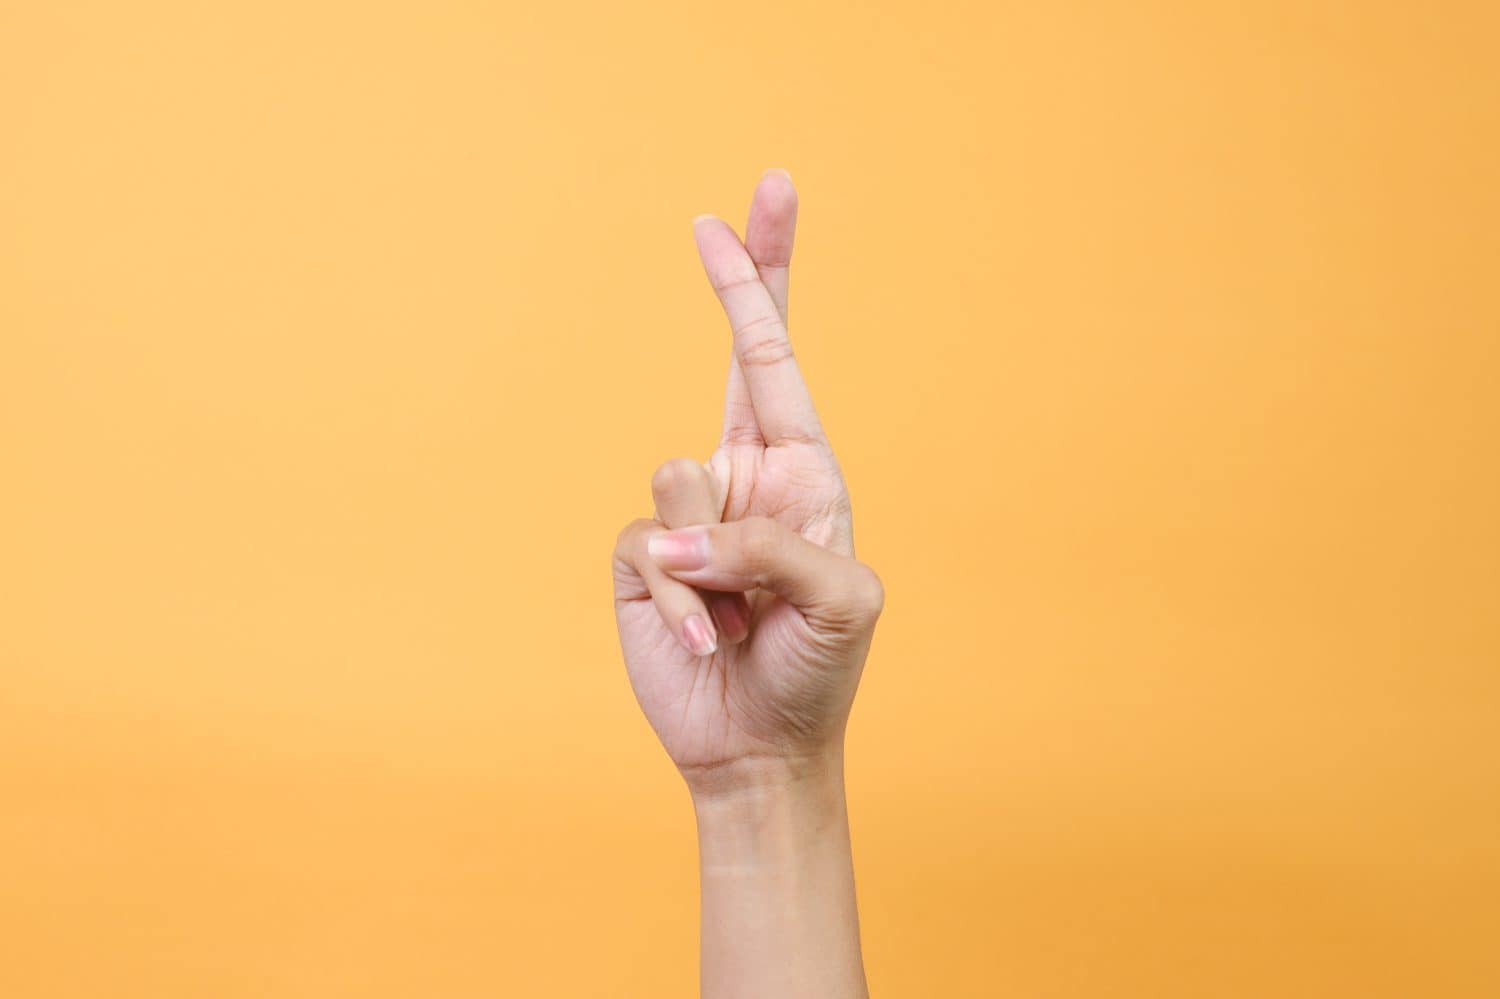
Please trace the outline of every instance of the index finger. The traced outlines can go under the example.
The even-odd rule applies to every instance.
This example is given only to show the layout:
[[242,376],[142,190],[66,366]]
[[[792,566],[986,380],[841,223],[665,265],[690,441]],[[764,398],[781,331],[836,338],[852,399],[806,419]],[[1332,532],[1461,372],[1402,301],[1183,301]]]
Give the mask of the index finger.
[[701,216],[694,221],[694,234],[703,266],[730,323],[736,355],[749,390],[752,406],[763,437],[768,446],[789,441],[822,441],[823,434],[809,394],[796,363],[781,312],[757,270],[755,263],[731,227],[714,216]]

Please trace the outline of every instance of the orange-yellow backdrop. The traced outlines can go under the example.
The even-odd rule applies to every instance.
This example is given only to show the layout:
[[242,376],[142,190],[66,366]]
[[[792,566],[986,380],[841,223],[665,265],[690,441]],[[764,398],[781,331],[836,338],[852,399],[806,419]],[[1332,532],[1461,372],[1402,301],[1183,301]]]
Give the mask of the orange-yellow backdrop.
[[688,220],[706,210],[739,220],[762,167],[789,167],[804,197],[792,316],[801,358],[853,487],[862,554],[884,572],[890,599],[850,735],[852,809],[870,978],[883,996],[1492,996],[1500,993],[1500,640],[1500,401],[1498,22],[1493,4],[700,4],[8,2],[0,8],[0,986],[7,997],[673,996],[695,988],[695,859],[688,801],[637,712],[616,656],[606,559],[617,524],[648,509],[653,465],[712,447],[727,335],[692,252]]

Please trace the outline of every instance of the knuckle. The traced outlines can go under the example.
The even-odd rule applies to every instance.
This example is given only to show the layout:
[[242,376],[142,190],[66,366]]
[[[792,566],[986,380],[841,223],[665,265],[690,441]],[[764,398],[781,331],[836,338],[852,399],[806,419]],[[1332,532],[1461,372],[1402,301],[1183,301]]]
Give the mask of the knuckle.
[[740,553],[748,566],[757,571],[761,570],[771,565],[775,559],[781,542],[781,535],[779,527],[773,520],[763,517],[754,517],[743,521],[740,530]]
[[702,474],[702,467],[695,461],[689,458],[675,458],[662,463],[652,475],[651,484],[653,495],[657,497],[670,496],[691,484]]
[[714,290],[721,295],[760,284],[759,274],[755,271],[753,263],[748,266],[737,266],[720,273],[711,273],[709,277],[710,283]]
[[615,557],[628,557],[644,535],[645,531],[654,526],[655,522],[644,518],[638,518],[629,522],[621,528],[617,535],[614,551]]
[[793,347],[776,317],[767,316],[754,321],[735,331],[736,336],[740,343],[738,354],[742,366],[753,367],[774,365],[793,358]]
[[864,563],[856,563],[856,569],[849,587],[849,593],[852,606],[856,614],[863,619],[872,621],[879,617],[884,607],[885,597],[884,585],[876,571]]
[[720,442],[727,445],[752,445],[761,446],[765,445],[765,440],[757,424],[753,423],[753,415],[749,424],[735,424],[726,428]]

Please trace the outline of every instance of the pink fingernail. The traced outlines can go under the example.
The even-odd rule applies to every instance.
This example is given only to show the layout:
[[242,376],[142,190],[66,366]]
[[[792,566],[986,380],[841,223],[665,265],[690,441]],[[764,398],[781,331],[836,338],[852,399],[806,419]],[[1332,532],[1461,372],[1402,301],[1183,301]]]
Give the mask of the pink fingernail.
[[711,655],[716,649],[716,642],[713,632],[701,615],[695,613],[687,617],[683,624],[684,640],[690,651],[701,656]]
[[709,547],[707,533],[699,527],[666,532],[651,537],[648,542],[648,554],[664,569],[670,571],[684,571],[704,568],[709,562]]
[[744,637],[748,630],[749,622],[745,612],[749,609],[743,604],[744,598],[741,594],[720,594],[711,604],[713,614],[721,631],[728,641],[735,642]]

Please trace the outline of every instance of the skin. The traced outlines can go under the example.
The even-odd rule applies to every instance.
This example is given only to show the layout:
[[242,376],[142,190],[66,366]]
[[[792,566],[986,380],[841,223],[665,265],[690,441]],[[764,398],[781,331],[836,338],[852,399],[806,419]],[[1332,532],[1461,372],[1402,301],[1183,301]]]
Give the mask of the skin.
[[785,171],[767,171],[754,191],[744,242],[723,220],[701,215],[693,226],[703,266],[730,323],[732,346],[722,436],[707,464],[684,458],[664,462],[652,477],[655,517],[632,522],[620,533],[614,556],[615,606],[624,659],[638,702],[689,787],[698,823],[702,896],[702,994],[706,997],[865,997],[843,777],[843,733],[884,596],[880,581],[854,554],[849,496],[792,352],[786,329],[788,277],[797,213],[797,194]]

